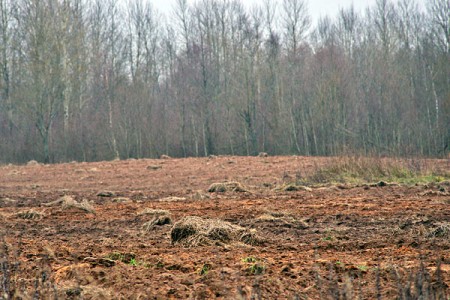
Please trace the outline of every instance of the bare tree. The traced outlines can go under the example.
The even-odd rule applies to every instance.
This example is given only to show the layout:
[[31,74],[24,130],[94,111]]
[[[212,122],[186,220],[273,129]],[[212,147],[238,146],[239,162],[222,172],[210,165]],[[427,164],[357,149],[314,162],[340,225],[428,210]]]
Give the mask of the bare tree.
[[433,25],[432,29],[432,33],[442,51],[450,54],[450,0],[429,0],[427,3],[427,9],[431,19]]

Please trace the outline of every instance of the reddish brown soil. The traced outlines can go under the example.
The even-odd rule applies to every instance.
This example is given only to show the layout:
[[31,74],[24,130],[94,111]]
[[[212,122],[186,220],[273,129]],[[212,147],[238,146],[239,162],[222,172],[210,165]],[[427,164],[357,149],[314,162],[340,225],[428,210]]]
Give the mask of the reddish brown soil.
[[[101,299],[211,299],[314,299],[332,297],[333,293],[345,293],[351,298],[361,294],[361,299],[372,299],[379,290],[386,299],[396,298],[399,289],[421,273],[434,289],[450,284],[450,199],[448,186],[439,192],[439,186],[334,187],[314,188],[310,191],[279,192],[275,188],[313,170],[326,162],[326,158],[284,157],[215,157],[196,159],[138,160],[50,165],[0,166],[0,232],[3,237],[1,275],[3,279],[0,288],[12,290],[26,298],[31,298],[37,289],[42,298]],[[265,241],[262,245],[252,246],[241,243],[187,248],[171,243],[170,235],[171,225],[160,226],[148,232],[141,230],[148,217],[137,214],[145,208],[169,210],[175,222],[185,216],[197,216],[220,219],[248,228],[254,228]],[[67,194],[80,202],[85,199],[93,203],[95,214],[77,209],[42,205],[56,200]],[[252,192],[207,193],[210,183],[237,180]],[[32,209],[43,216],[29,219],[17,214]],[[435,164],[447,170],[450,162],[435,160]],[[99,197],[98,192],[114,192],[113,197]],[[114,254],[122,254],[122,260],[110,261]],[[116,197],[130,198],[131,202],[117,202]],[[159,201],[167,197],[183,197],[170,201]],[[270,213],[280,218],[259,218]],[[436,274],[437,260],[441,263],[440,274]],[[425,269],[419,272],[421,263]]]

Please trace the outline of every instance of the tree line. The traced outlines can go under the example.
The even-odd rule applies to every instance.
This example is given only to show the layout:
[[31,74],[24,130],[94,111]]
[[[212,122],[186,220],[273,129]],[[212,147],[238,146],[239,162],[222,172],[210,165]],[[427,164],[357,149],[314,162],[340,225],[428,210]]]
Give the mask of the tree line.
[[33,159],[44,162],[85,161],[155,157],[165,154],[180,157],[218,154],[249,155],[265,152],[275,155],[335,155],[353,153],[410,156],[415,155],[435,157],[447,155],[450,138],[450,0],[426,0],[425,10],[413,0],[380,0],[360,13],[352,7],[343,8],[334,16],[327,16],[312,24],[306,0],[265,0],[262,4],[248,8],[239,0],[199,0],[190,5],[186,0],[177,0],[171,15],[163,16],[147,0],[129,0],[125,3],[112,0],[0,0],[0,161],[21,163]]

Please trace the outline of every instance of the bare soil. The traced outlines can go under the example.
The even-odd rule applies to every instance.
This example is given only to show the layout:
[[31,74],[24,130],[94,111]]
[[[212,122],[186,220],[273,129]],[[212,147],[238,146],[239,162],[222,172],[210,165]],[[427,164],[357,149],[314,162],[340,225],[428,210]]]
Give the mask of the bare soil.
[[[447,289],[450,282],[450,187],[434,185],[400,186],[325,186],[286,191],[280,187],[326,163],[327,158],[291,157],[218,157],[205,158],[114,161],[110,162],[15,166],[0,166],[0,217],[2,294],[6,288],[25,299],[38,295],[42,299],[145,299],[308,299],[331,298],[336,294],[372,299],[379,293],[386,299],[396,298],[401,290],[419,274],[423,274],[428,286]],[[170,233],[174,223],[190,216],[219,220],[243,227],[261,238],[260,243],[251,244],[240,241],[219,241],[190,248],[181,243],[172,243]],[[211,185],[219,182],[238,182],[244,189],[221,192],[207,192]],[[145,225],[156,216],[145,212],[145,209],[163,211],[171,218],[166,222],[153,222],[151,227]],[[448,170],[450,166],[447,160],[433,160],[433,164]],[[440,262],[440,272],[435,272]]]

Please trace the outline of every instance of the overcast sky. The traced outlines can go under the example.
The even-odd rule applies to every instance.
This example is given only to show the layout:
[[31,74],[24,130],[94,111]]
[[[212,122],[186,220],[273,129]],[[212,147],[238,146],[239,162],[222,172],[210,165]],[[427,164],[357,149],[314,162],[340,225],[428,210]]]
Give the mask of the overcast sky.
[[[307,0],[308,5],[310,14],[314,23],[322,16],[328,15],[334,17],[341,7],[347,8],[353,4],[357,12],[363,12],[366,7],[371,6],[375,4],[376,0]],[[156,8],[167,16],[169,16],[175,2],[175,0],[150,0]],[[262,0],[243,0],[241,1],[249,7],[255,3],[262,3]],[[425,0],[418,0],[418,4],[423,4]],[[192,3],[197,2],[194,0],[187,0]],[[280,3],[282,3],[282,0],[274,0]]]

